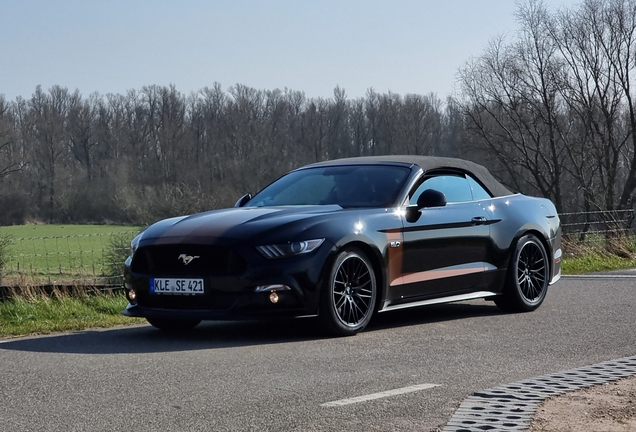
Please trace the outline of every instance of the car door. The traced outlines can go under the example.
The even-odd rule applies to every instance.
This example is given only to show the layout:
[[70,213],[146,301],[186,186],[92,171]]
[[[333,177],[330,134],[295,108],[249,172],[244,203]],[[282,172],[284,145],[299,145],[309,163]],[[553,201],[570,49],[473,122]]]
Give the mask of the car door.
[[422,208],[416,218],[405,218],[403,228],[403,251],[401,277],[390,282],[393,301],[410,301],[420,297],[424,298],[455,294],[469,291],[481,282],[483,273],[487,266],[486,261],[487,248],[490,242],[487,212],[473,199],[471,187],[465,174],[456,172],[439,172],[425,175],[409,194],[409,204],[414,206],[423,190],[432,189],[442,192],[446,197],[447,205],[438,207]]

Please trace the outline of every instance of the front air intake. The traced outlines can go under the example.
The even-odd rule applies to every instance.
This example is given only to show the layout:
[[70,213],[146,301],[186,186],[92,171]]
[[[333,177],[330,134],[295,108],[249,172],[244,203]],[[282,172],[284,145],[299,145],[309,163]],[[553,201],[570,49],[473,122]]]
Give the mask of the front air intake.
[[133,259],[131,269],[133,273],[156,276],[175,276],[179,275],[204,276],[237,276],[245,272],[246,264],[244,259],[231,248],[220,246],[190,245],[178,244],[180,245],[155,245],[140,247],[136,252]]

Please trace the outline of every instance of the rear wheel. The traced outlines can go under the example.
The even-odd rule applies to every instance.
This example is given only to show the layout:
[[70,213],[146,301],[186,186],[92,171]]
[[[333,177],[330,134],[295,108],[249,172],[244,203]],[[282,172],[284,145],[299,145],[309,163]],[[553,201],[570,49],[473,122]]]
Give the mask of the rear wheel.
[[149,323],[154,327],[166,331],[170,331],[174,332],[190,330],[199,324],[202,320],[177,320],[173,319],[151,318],[146,318]]
[[376,280],[373,267],[368,258],[360,251],[352,248],[341,252],[336,258],[329,275],[321,291],[320,318],[331,333],[342,336],[354,335],[366,327],[373,315],[377,293]]
[[539,307],[545,298],[549,283],[549,265],[548,256],[542,243],[535,235],[529,234],[519,239],[511,257],[504,289],[502,295],[494,298],[495,303],[503,310],[522,312],[534,310]]

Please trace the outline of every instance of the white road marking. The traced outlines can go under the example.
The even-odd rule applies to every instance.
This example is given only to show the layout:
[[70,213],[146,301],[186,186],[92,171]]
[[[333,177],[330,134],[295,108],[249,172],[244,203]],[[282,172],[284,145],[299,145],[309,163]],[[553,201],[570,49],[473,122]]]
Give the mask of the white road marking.
[[319,406],[330,407],[342,406],[362,402],[383,398],[419,391],[440,386],[439,384],[418,384],[420,385],[415,385],[387,391],[345,399],[324,403]]

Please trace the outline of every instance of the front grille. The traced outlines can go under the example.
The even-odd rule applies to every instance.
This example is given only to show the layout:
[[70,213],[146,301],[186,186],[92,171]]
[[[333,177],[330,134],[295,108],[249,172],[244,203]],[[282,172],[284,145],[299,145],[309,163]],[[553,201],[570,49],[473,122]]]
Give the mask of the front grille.
[[131,268],[132,272],[140,274],[146,274],[158,277],[165,276],[187,275],[194,276],[239,276],[245,271],[246,263],[244,259],[232,249],[224,246],[192,245],[178,244],[180,245],[156,245],[141,247],[135,253]]

